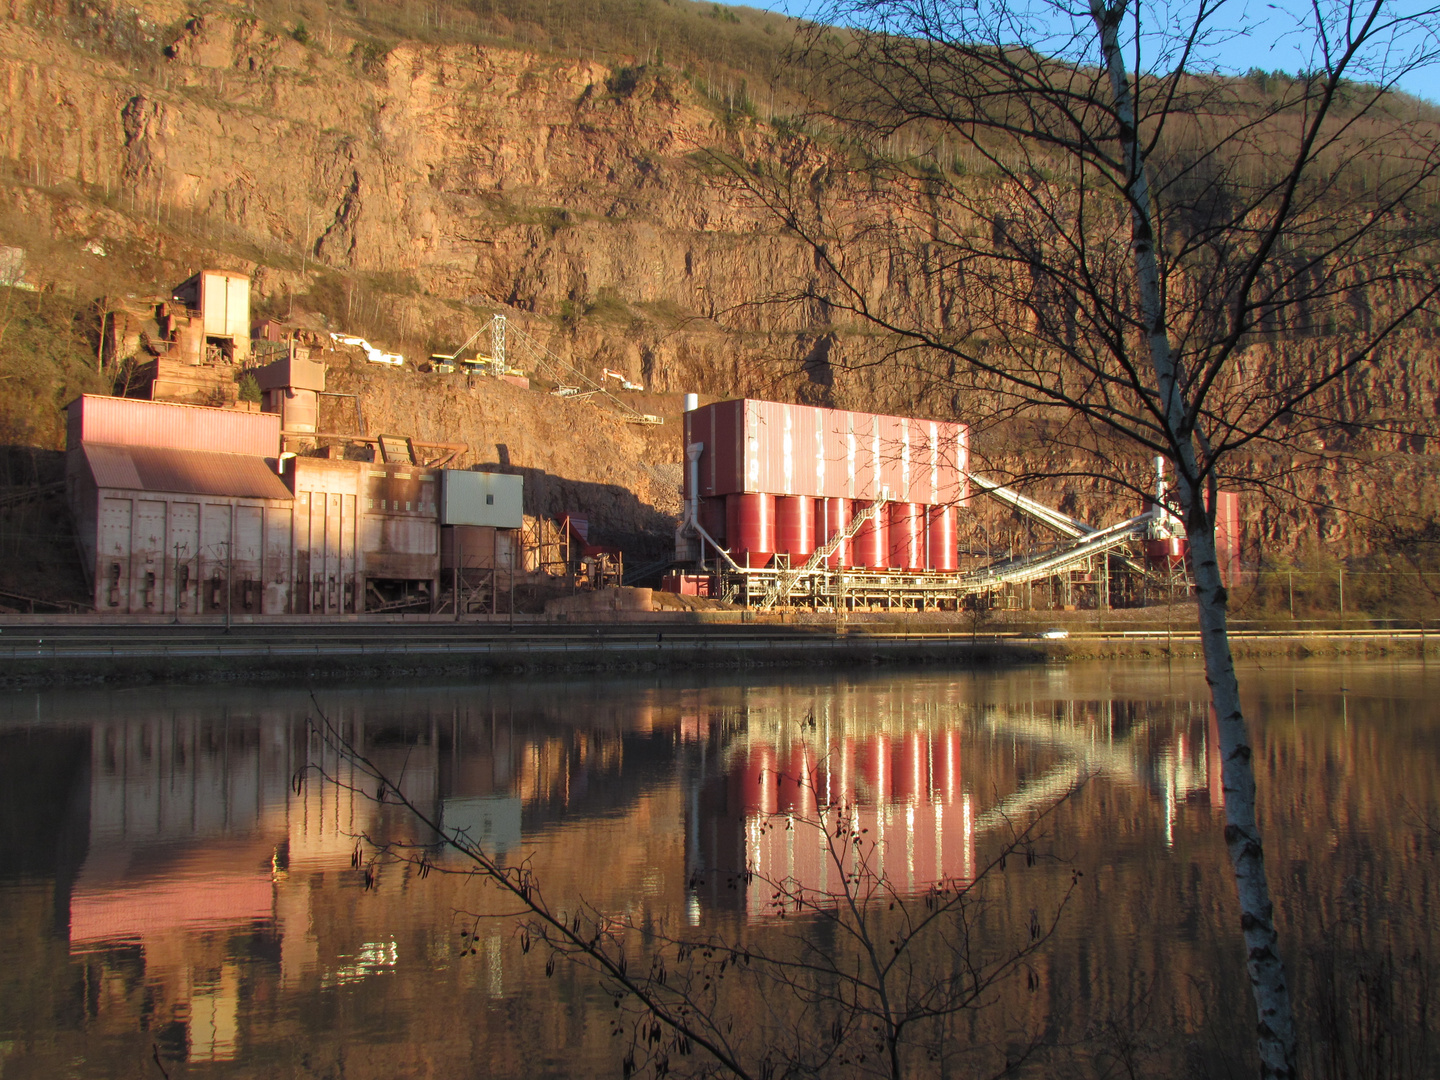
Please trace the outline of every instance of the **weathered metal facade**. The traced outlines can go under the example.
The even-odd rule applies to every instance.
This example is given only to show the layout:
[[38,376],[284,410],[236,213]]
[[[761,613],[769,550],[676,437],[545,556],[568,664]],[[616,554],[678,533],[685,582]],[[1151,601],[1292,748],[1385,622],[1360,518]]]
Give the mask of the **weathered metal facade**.
[[208,341],[223,344],[232,362],[241,362],[250,355],[250,335],[249,278],[243,274],[214,270],[204,270],[194,275],[175,288],[173,295],[191,310],[199,313],[204,337]]
[[511,530],[523,527],[523,478],[515,475],[454,470],[443,470],[441,474],[441,524],[447,526],[479,526]]
[[255,376],[262,393],[262,407],[264,412],[279,415],[285,432],[300,433],[315,433],[318,429],[318,395],[325,391],[325,364],[310,358],[309,348],[292,345],[290,355],[255,370]]
[[279,416],[99,395],[84,395],[67,406],[67,446],[74,449],[85,443],[197,450],[274,459],[279,456],[281,423]]
[[279,460],[280,419],[275,416],[86,395],[70,405],[66,483],[97,611],[121,614],[211,613],[252,614],[336,614],[364,612],[368,595],[377,605],[391,598],[379,586],[396,586],[406,595],[437,596],[440,571],[439,469],[294,456]]
[[97,611],[120,614],[203,613],[257,613],[284,610],[272,601],[262,556],[264,526],[275,514],[288,515],[290,500],[282,484],[275,499],[235,496],[212,492],[175,493],[100,486],[82,476],[71,495],[79,507],[76,517]]

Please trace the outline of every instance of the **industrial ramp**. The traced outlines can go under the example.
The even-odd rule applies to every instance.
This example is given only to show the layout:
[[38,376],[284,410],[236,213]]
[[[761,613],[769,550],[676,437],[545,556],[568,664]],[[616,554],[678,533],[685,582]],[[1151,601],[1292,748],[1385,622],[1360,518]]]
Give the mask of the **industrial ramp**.
[[1098,555],[1106,554],[1144,536],[1157,519],[1157,511],[1151,510],[1107,528],[1098,530],[1039,502],[972,473],[970,479],[980,491],[1012,507],[1057,532],[1069,541],[1058,548],[1017,559],[1008,560],[967,573],[963,578],[973,592],[1040,579],[1071,569]]

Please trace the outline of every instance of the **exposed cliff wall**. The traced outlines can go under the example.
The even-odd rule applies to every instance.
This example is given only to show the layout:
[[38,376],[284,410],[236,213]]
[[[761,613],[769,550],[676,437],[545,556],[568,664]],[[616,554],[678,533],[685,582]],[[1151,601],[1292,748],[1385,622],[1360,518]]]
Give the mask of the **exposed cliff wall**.
[[[11,0],[0,31],[0,241],[27,249],[31,279],[87,294],[162,291],[202,264],[250,272],[262,311],[323,311],[331,323],[416,355],[455,345],[495,310],[572,361],[617,369],[661,396],[692,389],[715,396],[746,392],[883,410],[974,411],[981,400],[943,397],[926,380],[863,364],[877,355],[873,337],[832,325],[832,314],[811,304],[756,304],[802,290],[818,274],[811,256],[707,167],[715,154],[747,152],[814,165],[818,151],[709,96],[691,72],[573,55],[446,41],[378,40],[328,8],[306,28],[284,13],[210,2],[198,8],[155,0],[132,9]],[[508,387],[465,388],[418,374],[343,373],[362,396],[373,426],[473,444],[477,461],[504,443],[517,465],[580,484],[629,491],[635,506],[614,504],[619,532],[661,535],[676,504],[667,469],[680,460],[678,424],[648,434]],[[1431,482],[1430,448],[1375,429],[1306,451],[1361,454],[1326,465],[1307,493],[1361,501],[1373,512],[1412,505]],[[1385,362],[1340,390],[1373,415],[1433,415],[1440,396],[1440,362],[1429,334],[1416,333]],[[1280,550],[1304,545],[1316,536],[1314,515],[1253,502],[1251,532]],[[1114,518],[1109,496],[1080,481],[1051,488],[1098,518]],[[1363,531],[1338,518],[1325,539],[1365,547]],[[864,286],[877,297],[898,286],[878,270]],[[678,401],[659,396],[647,408],[675,413]]]

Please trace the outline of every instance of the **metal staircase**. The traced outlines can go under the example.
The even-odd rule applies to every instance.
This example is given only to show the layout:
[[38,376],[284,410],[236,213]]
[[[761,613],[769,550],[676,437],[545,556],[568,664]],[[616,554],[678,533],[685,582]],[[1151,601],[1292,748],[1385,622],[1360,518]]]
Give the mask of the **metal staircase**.
[[838,549],[841,544],[853,538],[865,522],[876,518],[888,499],[882,496],[856,514],[844,531],[838,533],[824,544],[817,548],[801,566],[792,568],[778,575],[769,585],[756,606],[758,610],[769,610],[783,597],[787,596],[793,584],[805,574],[820,568]]

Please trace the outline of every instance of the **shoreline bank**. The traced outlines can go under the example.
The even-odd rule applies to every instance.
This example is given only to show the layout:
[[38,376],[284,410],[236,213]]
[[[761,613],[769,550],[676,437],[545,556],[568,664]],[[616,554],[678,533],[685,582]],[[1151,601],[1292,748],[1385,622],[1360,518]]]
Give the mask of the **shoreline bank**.
[[[0,623],[0,687],[298,680],[318,684],[430,676],[476,678],[533,674],[859,665],[986,667],[1105,660],[1199,661],[1200,636],[1156,630],[1084,631],[1045,641],[1030,633],[973,633],[951,626],[888,623],[808,624],[701,624],[651,619],[646,621],[564,622],[388,622],[244,623],[226,628],[222,622],[96,624],[92,621],[7,619]],[[1358,631],[1240,631],[1231,636],[1236,659],[1360,656],[1440,659],[1440,635],[1419,630]]]

